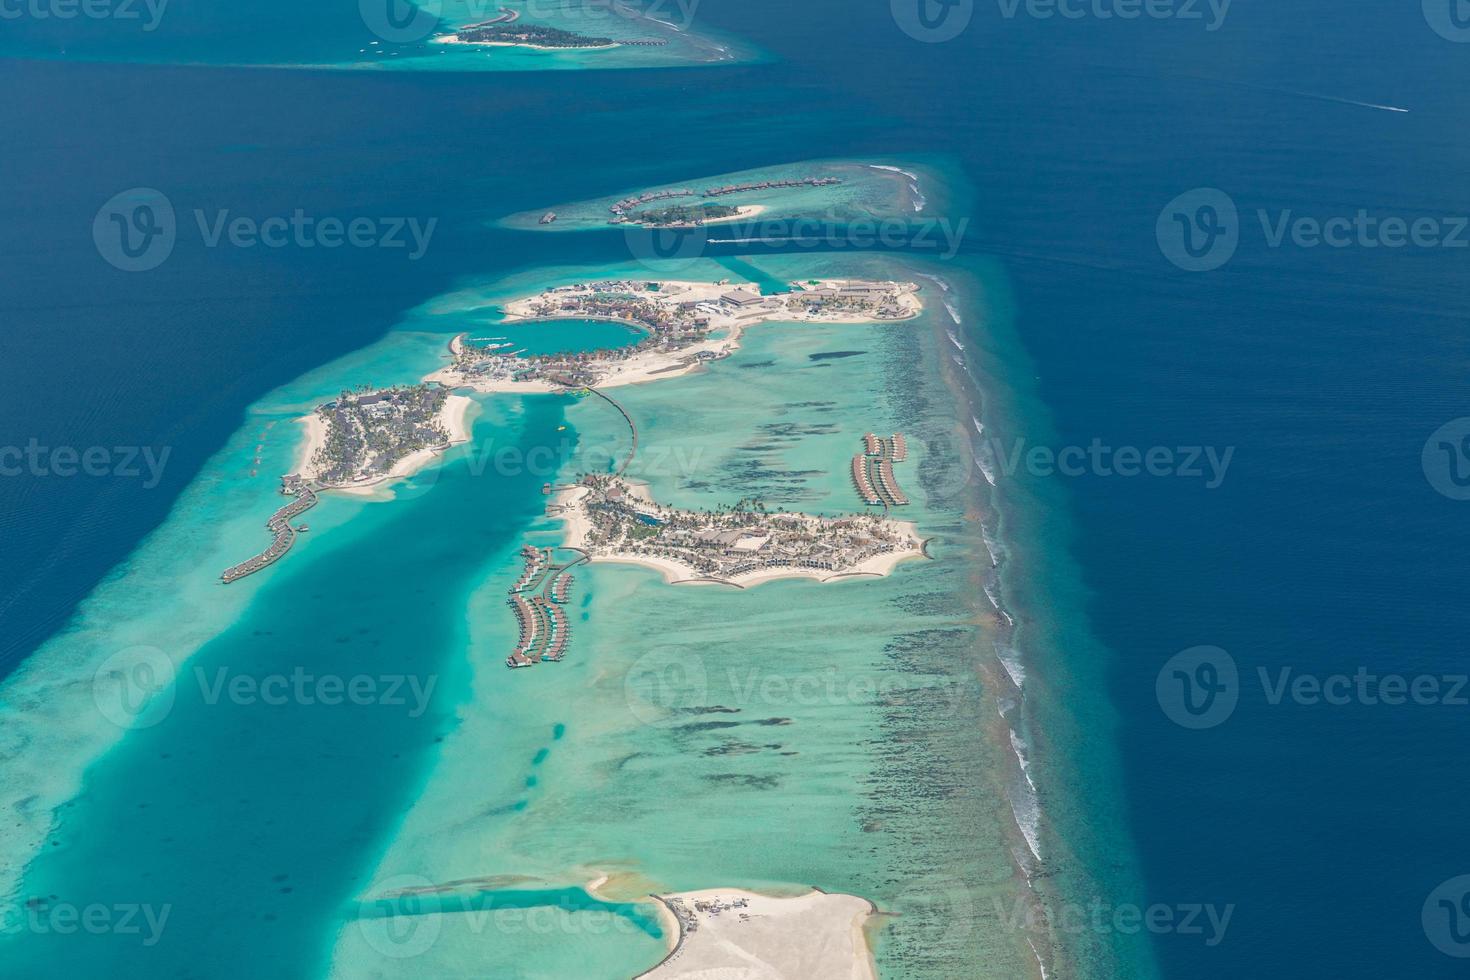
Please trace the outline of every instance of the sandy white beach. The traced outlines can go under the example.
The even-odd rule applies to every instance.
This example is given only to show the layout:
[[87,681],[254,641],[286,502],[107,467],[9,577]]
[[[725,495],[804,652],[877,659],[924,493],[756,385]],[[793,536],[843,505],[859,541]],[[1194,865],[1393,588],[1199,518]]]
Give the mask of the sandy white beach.
[[[855,313],[809,314],[770,304],[711,317],[709,336],[674,351],[642,350],[623,359],[608,362],[597,388],[617,387],[679,377],[703,369],[701,354],[721,358],[738,351],[743,330],[755,324],[770,321],[789,323],[905,323],[917,317],[924,309],[916,288],[904,294],[899,301],[908,316],[888,320]],[[452,364],[427,375],[423,380],[451,387],[462,387],[485,393],[503,392],[544,393],[563,390],[563,386],[541,379],[526,380],[466,374]],[[659,282],[660,297],[716,304],[723,293],[748,287],[749,283],[717,283],[673,280]],[[546,294],[538,294],[506,303],[504,323],[545,319],[534,312],[534,304]],[[450,342],[451,356],[456,356],[464,345],[458,336]],[[819,287],[838,287],[842,280],[818,280]]]
[[[723,579],[709,577],[688,565],[668,557],[620,552],[592,555],[591,563],[634,564],[660,572],[668,585],[731,585],[748,588],[767,582],[792,578],[807,578],[822,582],[839,581],[867,576],[886,576],[901,562],[925,557],[916,524],[910,522],[887,520],[888,526],[914,541],[914,547],[871,557],[845,572],[795,567],[784,567],[761,570]],[[586,486],[559,489],[550,502],[556,516],[565,522],[564,547],[587,551],[587,538],[592,526],[583,503],[591,492]],[[653,501],[647,485],[627,481],[629,494],[652,505]],[[773,514],[772,517],[792,516],[803,517],[808,515]]]
[[[672,980],[676,978],[774,980],[877,980],[876,966],[862,929],[874,909],[869,901],[855,896],[814,891],[798,897],[773,897],[739,889],[710,889],[660,896],[660,916],[674,941],[667,959],[635,980]],[[689,930],[691,918],[698,928]]]
[[525,42],[499,41],[472,41],[463,39],[457,34],[447,34],[431,38],[429,43],[462,45],[470,47],[515,47],[543,51],[576,51],[609,50],[623,46],[616,42],[599,45],[541,45]]
[[[326,487],[330,491],[348,494],[371,496],[380,495],[383,484],[413,475],[431,462],[447,448],[466,442],[470,439],[470,412],[476,403],[472,397],[450,393],[436,418],[450,435],[445,445],[419,450],[400,459],[382,476],[351,485]],[[316,411],[295,420],[304,427],[304,436],[296,457],[294,472],[308,480],[316,479],[317,474],[310,462],[318,450],[325,444],[328,426],[324,418]]]
[[717,224],[730,223],[756,217],[763,213],[768,209],[766,205],[738,205],[736,214],[718,218],[709,218],[691,222],[685,222],[657,225],[651,225],[636,220],[628,223],[653,229],[672,229],[700,227]]

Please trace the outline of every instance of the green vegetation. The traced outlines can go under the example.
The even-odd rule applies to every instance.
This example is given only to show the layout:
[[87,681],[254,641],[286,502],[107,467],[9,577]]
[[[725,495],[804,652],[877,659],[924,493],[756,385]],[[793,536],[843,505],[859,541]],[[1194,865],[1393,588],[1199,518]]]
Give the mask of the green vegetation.
[[448,397],[447,390],[437,386],[420,384],[377,390],[364,385],[350,392],[344,391],[337,400],[320,407],[317,411],[327,424],[325,443],[310,461],[319,481],[325,485],[343,485],[385,475],[399,460],[415,452],[448,444],[449,434],[437,418]]
[[709,204],[679,205],[628,214],[628,220],[647,225],[662,225],[691,224],[730,217],[739,213],[739,209],[733,206]]
[[556,48],[604,47],[613,45],[614,41],[608,37],[587,36],[545,25],[524,25],[517,23],[505,23],[467,29],[457,33],[460,40],[471,43],[497,43],[531,45]]

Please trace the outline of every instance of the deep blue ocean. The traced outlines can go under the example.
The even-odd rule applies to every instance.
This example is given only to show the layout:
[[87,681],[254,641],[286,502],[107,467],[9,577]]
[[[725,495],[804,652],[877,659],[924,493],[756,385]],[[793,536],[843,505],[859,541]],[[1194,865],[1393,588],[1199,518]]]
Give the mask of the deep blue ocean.
[[[1235,906],[1222,943],[1166,932],[1152,939],[1166,977],[1451,977],[1465,968],[1427,941],[1420,908],[1439,883],[1470,871],[1463,840],[1470,788],[1462,773],[1470,705],[1271,703],[1259,675],[1463,674],[1470,605],[1462,597],[1470,511],[1427,481],[1420,452],[1438,427],[1468,413],[1467,248],[1273,245],[1255,213],[1329,218],[1358,212],[1442,222],[1470,214],[1470,47],[1435,34],[1417,4],[1344,6],[1322,0],[1233,6],[1217,31],[1181,19],[1039,19],[982,4],[960,39],[925,45],[898,31],[887,4],[705,0],[700,21],[766,49],[769,63],[715,69],[479,75],[341,72],[3,59],[0,110],[0,444],[168,448],[160,478],[6,476],[0,486],[0,672],[21,663],[152,527],[261,394],[385,333],[401,314],[465,276],[606,259],[618,236],[515,235],[487,224],[511,212],[684,177],[817,157],[948,155],[976,186],[963,260],[993,254],[1003,263],[1055,438],[1061,446],[1234,447],[1219,487],[1185,477],[1057,476],[1066,481],[1092,626],[1109,650],[1105,691],[1121,722],[1095,738],[1116,740],[1147,902]],[[100,259],[90,229],[101,202],[136,185],[164,189],[182,216],[195,207],[261,217],[292,212],[438,218],[431,246],[417,262],[390,250],[206,249],[187,233],[161,269],[129,276]],[[1200,186],[1225,190],[1241,212],[1239,248],[1223,268],[1190,275],[1168,262],[1156,240],[1156,219],[1175,196]],[[1199,645],[1227,650],[1242,677],[1235,713],[1207,731],[1179,727],[1160,710],[1154,682],[1172,655]],[[413,792],[386,772],[384,799]]]

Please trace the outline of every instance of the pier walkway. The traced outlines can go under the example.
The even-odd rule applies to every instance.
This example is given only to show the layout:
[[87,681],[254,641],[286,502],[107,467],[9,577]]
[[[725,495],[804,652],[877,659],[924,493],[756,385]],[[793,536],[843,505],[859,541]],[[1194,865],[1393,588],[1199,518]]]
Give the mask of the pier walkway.
[[871,506],[883,505],[885,511],[892,507],[909,505],[910,501],[901,490],[894,474],[893,464],[907,459],[907,447],[905,437],[898,432],[887,438],[881,438],[872,433],[864,434],[864,452],[855,455],[852,460],[852,480],[858,495],[864,504]]
[[527,667],[543,661],[559,661],[564,658],[571,636],[571,627],[565,608],[573,578],[570,569],[589,560],[591,555],[574,548],[578,555],[573,561],[558,565],[551,559],[553,548],[541,549],[527,545],[522,550],[527,566],[509,593],[507,601],[517,617],[519,632],[516,646],[506,661],[509,668]]
[[297,531],[289,522],[316,505],[318,498],[314,489],[306,483],[283,481],[282,492],[292,494],[294,499],[273,513],[266,523],[266,527],[273,533],[273,540],[265,551],[225,570],[221,575],[221,579],[226,585],[261,570],[283,557],[294,543]]
[[622,477],[633,461],[637,453],[639,436],[636,424],[626,409],[616,400],[594,387],[574,382],[562,377],[553,377],[549,380],[573,390],[579,389],[584,390],[602,399],[614,407],[622,416],[628,425],[631,433],[631,445],[628,455],[616,471],[617,476]]

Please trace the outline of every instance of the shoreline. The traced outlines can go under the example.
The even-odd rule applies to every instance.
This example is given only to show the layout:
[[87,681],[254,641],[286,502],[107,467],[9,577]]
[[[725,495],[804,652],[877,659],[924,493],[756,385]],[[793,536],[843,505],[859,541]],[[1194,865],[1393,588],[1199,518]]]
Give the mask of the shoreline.
[[[449,440],[440,446],[428,447],[409,454],[395,462],[388,472],[370,480],[344,485],[323,485],[320,491],[361,496],[378,496],[383,484],[413,476],[449,448],[468,442],[470,438],[470,411],[476,401],[469,396],[450,393],[436,418],[449,434]],[[325,443],[328,426],[317,412],[313,412],[294,420],[305,428],[305,437],[297,452],[294,472],[309,481],[316,479],[308,463]]]
[[[917,285],[903,296],[903,317],[884,318],[853,312],[838,314],[817,314],[765,307],[735,315],[728,314],[710,325],[710,334],[675,351],[645,350],[608,363],[607,373],[594,384],[598,388],[610,388],[684,376],[699,370],[706,359],[722,359],[739,350],[743,330],[760,323],[819,324],[906,324],[920,318],[925,308]],[[453,388],[466,388],[481,393],[552,393],[566,390],[566,386],[541,379],[523,380],[463,374],[453,362],[424,376],[421,380]],[[718,283],[683,280],[657,280],[664,296],[690,292],[716,292],[716,296],[703,297],[703,301],[713,301],[721,290],[736,290],[752,283]],[[504,304],[504,323],[520,323],[548,319],[534,314],[532,305],[547,294],[546,290],[530,296],[523,296]],[[465,347],[462,333],[450,341],[451,357],[456,357]],[[829,287],[849,280],[815,279],[819,287]],[[788,297],[800,289],[763,298]]]
[[[682,190],[694,191],[647,203],[710,202],[712,198],[697,196],[699,188],[830,177],[838,178],[838,186],[774,187],[746,192],[761,212],[770,211],[775,221],[815,221],[821,223],[871,220],[903,222],[934,210],[935,198],[943,204],[942,178],[921,162],[903,160],[903,167],[866,157],[816,157],[715,174],[704,174],[666,183],[626,187],[612,194],[574,200],[560,200],[537,209],[514,212],[497,219],[496,224],[517,229],[558,232],[593,231],[609,228],[608,211],[625,202],[638,202],[641,195]],[[552,223],[540,221],[548,212],[558,215]],[[637,222],[612,222],[613,227],[624,224],[651,227]]]
[[615,41],[604,45],[541,45],[523,42],[495,41],[466,41],[454,33],[433,37],[429,43],[463,45],[467,47],[498,47],[521,48],[542,51],[580,51],[609,50],[622,47],[621,43]]
[[644,221],[632,220],[614,223],[654,230],[677,229],[687,229],[734,222],[756,217],[768,210],[768,206],[762,204],[738,205],[736,214],[718,218],[712,218],[691,222],[682,222],[666,224],[650,224]]
[[804,980],[879,980],[874,954],[863,928],[877,911],[872,901],[853,895],[828,892],[815,888],[800,896],[778,897],[738,888],[716,888],[652,896],[660,922],[671,938],[664,959],[632,980],[673,980],[680,977],[747,976],[800,977]]
[[[788,579],[809,579],[821,584],[855,578],[886,577],[899,565],[907,561],[929,557],[923,550],[927,539],[920,538],[915,522],[884,519],[898,532],[920,542],[917,548],[872,556],[847,571],[793,567],[764,569],[727,578],[708,576],[681,562],[667,557],[616,552],[603,555],[591,554],[586,544],[591,522],[581,504],[592,491],[584,485],[556,488],[549,505],[561,509],[552,517],[565,523],[561,547],[586,552],[588,564],[629,564],[659,572],[667,585],[725,585],[744,590],[772,581]],[[624,478],[631,493],[647,503],[654,504],[647,484]],[[779,514],[769,516],[811,516]]]

